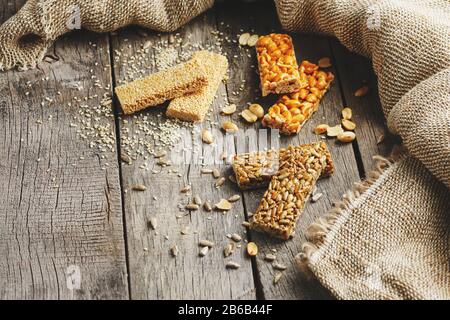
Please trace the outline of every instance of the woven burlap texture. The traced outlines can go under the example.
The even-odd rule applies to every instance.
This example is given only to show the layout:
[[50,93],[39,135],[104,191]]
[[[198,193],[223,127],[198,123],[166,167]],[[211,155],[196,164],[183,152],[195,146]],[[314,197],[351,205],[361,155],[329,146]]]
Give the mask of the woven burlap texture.
[[405,0],[390,1],[346,0],[276,0],[277,9],[283,27],[291,31],[322,33],[335,36],[349,49],[371,58],[378,81],[381,103],[391,131],[400,135],[407,150],[396,161],[379,158],[376,168],[365,181],[357,184],[327,214],[307,229],[307,240],[298,258],[300,267],[307,265],[317,278],[340,299],[450,299],[450,79],[450,5],[449,1]]
[[57,37],[78,27],[78,20],[82,28],[98,32],[109,32],[130,24],[134,24],[161,31],[173,31],[213,5],[214,0],[187,0],[183,1],[173,0],[143,1],[137,0],[29,0],[18,13],[3,24],[0,28],[0,69],[10,69],[17,66],[22,69],[33,68],[43,57],[48,48]]

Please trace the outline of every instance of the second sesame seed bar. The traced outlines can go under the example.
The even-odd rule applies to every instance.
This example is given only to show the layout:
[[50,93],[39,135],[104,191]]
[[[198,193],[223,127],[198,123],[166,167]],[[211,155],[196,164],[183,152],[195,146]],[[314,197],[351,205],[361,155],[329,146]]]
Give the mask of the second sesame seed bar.
[[307,83],[307,87],[299,89],[295,92],[281,96],[275,104],[269,108],[268,113],[264,116],[262,121],[263,125],[276,129],[279,129],[281,133],[289,135],[298,133],[304,124],[318,108],[321,99],[328,89],[334,78],[333,74],[329,72],[320,71],[318,66],[307,61],[303,61],[299,69],[301,78]]
[[165,114],[170,117],[177,118],[181,120],[193,122],[202,122],[210,107],[213,101],[221,81],[225,78],[228,68],[228,62],[226,57],[222,55],[203,50],[194,53],[192,58],[200,63],[204,68],[209,83],[201,90],[197,92],[177,98],[171,101]]
[[273,236],[287,240],[295,233],[296,222],[300,216],[304,206],[317,181],[322,175],[325,169],[329,166],[325,155],[321,154],[322,150],[327,147],[324,142],[313,143],[300,148],[291,146],[287,148],[286,152],[280,158],[279,170],[271,179],[267,190],[264,194],[262,199],[256,211],[250,220],[250,228],[257,231],[261,231],[269,234]]
[[261,84],[262,96],[266,96],[270,93],[289,93],[299,89],[306,85],[301,81],[293,45],[292,38],[286,34],[272,34],[261,36],[258,40],[256,47]]
[[119,101],[125,114],[131,114],[150,106],[154,106],[175,98],[183,96],[187,94],[199,91],[207,85],[207,76],[203,67],[198,60],[193,59],[162,71],[120,86],[116,87],[115,91]]
[[[269,183],[273,175],[277,173],[279,169],[280,159],[284,157],[289,150],[290,149],[282,148],[279,150],[269,150],[265,151],[239,154],[234,156],[232,165],[235,175],[236,181],[239,187],[244,190],[266,187]],[[329,150],[324,142],[318,142],[320,143],[307,144],[294,147],[299,149],[315,147],[311,151],[317,157],[325,156],[326,165],[322,171],[321,177],[329,176],[333,173],[334,167]]]

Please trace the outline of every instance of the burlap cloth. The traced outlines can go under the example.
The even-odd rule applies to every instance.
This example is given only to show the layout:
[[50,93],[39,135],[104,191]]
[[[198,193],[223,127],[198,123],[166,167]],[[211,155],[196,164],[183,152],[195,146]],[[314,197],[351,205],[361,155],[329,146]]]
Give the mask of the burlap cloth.
[[23,69],[32,68],[43,58],[46,51],[57,37],[79,27],[78,22],[82,22],[80,27],[97,32],[109,32],[130,24],[135,24],[161,31],[173,31],[213,5],[214,0],[186,0],[180,1],[172,0],[42,0],[29,0],[18,13],[3,24],[0,28],[0,70],[16,67]]
[[[365,181],[356,184],[336,206],[310,227],[307,232],[308,241],[297,258],[301,267],[308,266],[317,278],[340,299],[450,299],[450,46],[450,2],[441,0],[275,0],[282,26],[290,31],[325,33],[336,36],[349,49],[371,58],[377,75],[381,102],[391,131],[400,135],[407,151],[391,159],[378,158],[376,168]],[[163,31],[175,29],[212,5],[213,0],[193,0],[187,1],[165,0],[153,1],[123,0],[30,0],[17,14],[0,27],[0,68],[33,67],[56,37],[70,30],[66,24],[74,10],[66,10],[71,5],[79,5],[82,26],[93,31],[111,31],[128,24],[137,24]]]

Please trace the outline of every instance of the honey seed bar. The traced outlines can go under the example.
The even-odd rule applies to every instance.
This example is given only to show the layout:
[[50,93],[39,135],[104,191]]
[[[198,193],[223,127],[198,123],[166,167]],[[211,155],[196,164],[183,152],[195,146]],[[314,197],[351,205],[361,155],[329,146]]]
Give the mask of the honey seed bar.
[[325,168],[328,166],[325,155],[321,155],[318,151],[321,143],[308,145],[301,148],[290,146],[280,159],[280,170],[272,177],[267,190],[264,194],[262,199],[255,213],[250,220],[250,227],[255,230],[264,232],[276,237],[287,240],[294,234],[296,223],[302,211],[308,197]]
[[[265,187],[268,185],[273,175],[277,173],[280,163],[279,159],[284,157],[288,149],[284,148],[278,150],[270,150],[259,152],[245,153],[234,156],[232,164],[238,186],[244,190]],[[307,148],[312,148],[310,151],[318,157],[325,156],[326,165],[321,174],[321,177],[330,176],[334,170],[333,164],[329,150],[324,142],[310,144],[293,147],[298,149]]]

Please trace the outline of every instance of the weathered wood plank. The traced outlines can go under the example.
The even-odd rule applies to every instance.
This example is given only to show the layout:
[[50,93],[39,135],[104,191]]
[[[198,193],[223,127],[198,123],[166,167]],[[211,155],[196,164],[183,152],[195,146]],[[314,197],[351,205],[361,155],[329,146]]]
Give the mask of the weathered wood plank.
[[[112,152],[105,153],[110,159],[100,159],[100,154],[77,136],[77,129],[69,124],[77,122],[79,108],[73,103],[72,107],[67,106],[74,96],[83,98],[89,95],[102,95],[104,91],[93,86],[91,77],[94,73],[103,85],[111,83],[107,37],[91,34],[77,34],[57,42],[50,52],[60,60],[53,63],[41,63],[36,70],[21,72],[12,71],[0,73],[0,121],[1,125],[0,144],[0,204],[0,299],[94,299],[107,298],[122,299],[128,296],[119,177],[116,154]],[[17,10],[25,1],[19,1],[10,6],[10,1],[3,0],[0,12],[0,22],[5,20]],[[69,290],[67,282],[76,276],[79,267],[81,279],[80,289]],[[100,97],[82,103],[92,106],[99,103]],[[110,118],[103,121],[114,128],[114,120]],[[87,38],[97,43],[97,48],[88,44]],[[73,88],[78,81],[83,88],[79,91]],[[111,165],[102,171],[106,161]],[[54,102],[46,101],[44,97],[50,97]]]
[[[206,213],[203,209],[185,214],[177,206],[187,204],[196,195],[215,204],[222,198],[227,198],[237,192],[229,182],[219,189],[214,188],[215,181],[211,175],[200,173],[202,166],[197,163],[179,163],[162,169],[156,164],[157,160],[150,156],[146,160],[141,156],[131,165],[122,164],[123,185],[128,190],[125,196],[126,219],[130,269],[131,297],[137,299],[255,299],[255,293],[251,262],[244,254],[242,249],[237,249],[231,258],[223,259],[223,248],[230,240],[226,238],[226,234],[238,233],[242,235],[245,230],[240,224],[244,219],[243,202],[237,202],[227,215],[217,212]],[[147,41],[153,41],[146,56],[149,60],[143,62],[142,67],[148,67],[145,74],[153,73],[158,69],[150,63],[159,60],[157,51],[160,41],[168,41],[169,35],[165,34],[161,35],[148,31],[148,37],[132,28],[119,32],[113,39],[114,58],[116,79],[119,84],[125,77],[132,66],[122,63],[138,52]],[[182,38],[182,47],[173,44],[181,56],[185,55],[189,45],[199,43],[205,46],[215,44],[215,39],[211,32],[217,30],[214,13],[209,11],[179,30],[180,35],[174,38]],[[135,148],[129,148],[125,136],[131,136],[127,131],[135,133],[136,137],[142,137],[142,129],[137,122],[146,117],[150,121],[165,123],[164,106],[143,111],[137,116],[122,116],[121,127],[123,151],[133,150],[130,155],[134,157]],[[219,122],[219,108],[225,103],[226,94],[223,84],[213,105],[212,122]],[[198,242],[201,238],[211,240],[216,244],[204,258],[199,257],[199,247]],[[149,188],[144,192],[131,191],[129,187],[136,183],[143,183]],[[227,270],[224,265],[229,259],[237,262],[242,266],[237,270]],[[156,230],[149,229],[148,222],[151,217],[157,218],[158,226]],[[171,256],[170,247],[175,244],[178,246],[179,252],[176,258]],[[184,141],[188,148],[191,141],[191,131],[187,129]],[[184,194],[179,191],[189,183],[192,187],[192,192]],[[190,227],[191,234],[183,235],[179,232],[185,227]],[[194,139],[199,146],[199,133],[194,133]],[[202,127],[209,127],[211,122],[205,121]],[[176,134],[180,129],[173,129],[170,134]],[[208,156],[208,149],[203,149],[203,155]],[[139,168],[146,163],[149,170]],[[221,171],[225,171],[226,167],[220,166]],[[160,173],[152,174],[153,169]]]
[[[388,156],[392,150],[393,145],[396,143],[396,139],[388,132],[379,99],[377,87],[377,80],[372,68],[370,60],[362,56],[352,53],[339,43],[337,39],[330,40],[332,48],[333,58],[333,62],[341,80],[341,87],[344,104],[353,110],[353,118],[357,125],[356,131],[357,139],[353,144],[356,151],[360,156],[365,174],[372,169],[374,164],[372,157],[376,155]],[[367,85],[370,88],[368,94],[362,97],[355,97],[354,92],[363,85]]]
[[[304,239],[304,231],[315,219],[326,212],[332,206],[332,201],[340,199],[342,195],[359,177],[355,158],[351,144],[344,145],[337,143],[333,139],[328,141],[336,167],[336,171],[333,176],[318,183],[318,191],[325,195],[316,203],[308,203],[298,224],[296,237],[289,241],[279,241],[262,234],[251,232],[250,237],[261,249],[255,261],[263,297],[267,299],[297,299],[330,298],[330,294],[315,281],[306,279],[294,265],[294,256],[299,252]],[[225,5],[217,9],[219,16],[219,22],[223,21],[230,25],[230,29],[222,28],[226,35],[234,38],[242,32],[254,32],[258,34],[266,34],[274,30],[278,32],[282,31],[278,24],[275,9],[272,3],[248,4],[243,10],[233,10],[232,6]],[[236,96],[230,95],[230,99],[239,106],[238,110],[242,110],[248,102],[258,101],[266,108],[270,106],[274,98],[259,99],[260,93],[257,89],[259,85],[259,79],[250,65],[256,63],[255,55],[252,51],[250,59],[235,44],[227,47],[231,55],[238,56],[234,61],[231,79],[228,83],[228,92],[236,91],[240,84],[239,79],[247,79],[246,89]],[[337,76],[330,91],[324,98],[318,111],[297,136],[281,138],[280,145],[297,144],[315,141],[321,138],[312,133],[312,129],[320,123],[338,124],[340,120],[340,110],[343,104],[339,87],[339,79]],[[293,35],[298,60],[309,60],[313,62],[324,56],[331,56],[330,50],[327,39],[314,36],[298,35]],[[276,250],[277,260],[288,267],[278,285],[273,285],[273,278],[277,271],[268,262],[264,261],[264,255]],[[247,212],[252,212],[256,209],[264,190],[244,192],[244,196]],[[240,123],[241,127],[250,128],[240,120],[236,117],[236,121]],[[260,123],[252,127],[261,128]],[[332,67],[331,71],[336,74]]]

